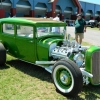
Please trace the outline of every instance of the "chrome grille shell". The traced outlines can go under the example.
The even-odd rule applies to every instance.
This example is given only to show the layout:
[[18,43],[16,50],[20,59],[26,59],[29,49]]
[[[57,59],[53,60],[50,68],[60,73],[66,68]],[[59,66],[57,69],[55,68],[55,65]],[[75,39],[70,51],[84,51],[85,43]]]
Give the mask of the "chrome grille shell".
[[92,78],[91,82],[93,85],[97,85],[100,84],[100,51],[97,51],[92,54],[92,59],[91,63],[92,63],[91,73],[93,74],[93,78]]

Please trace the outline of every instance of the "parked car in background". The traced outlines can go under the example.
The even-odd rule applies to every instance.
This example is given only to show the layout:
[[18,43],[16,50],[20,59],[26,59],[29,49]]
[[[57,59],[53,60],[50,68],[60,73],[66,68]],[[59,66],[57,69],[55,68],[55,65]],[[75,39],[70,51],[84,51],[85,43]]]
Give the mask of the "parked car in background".
[[[6,53],[7,53],[23,61],[33,64],[37,65],[37,67],[41,67],[45,69],[46,71],[50,72],[52,76],[53,82],[57,90],[62,94],[66,95],[75,96],[81,91],[83,86],[86,85],[91,84],[96,86],[100,85],[100,47],[94,46],[89,47],[87,46],[82,46],[80,47],[76,41],[71,39],[69,34],[67,34],[66,29],[66,23],[59,21],[55,21],[50,19],[38,18],[3,18],[1,19],[0,20],[0,65],[2,65],[6,63]],[[52,31],[52,27],[54,29],[55,26],[55,29],[59,29],[59,33],[57,30],[57,32]]]
[[99,21],[98,25],[99,31],[100,29],[100,23]]
[[66,25],[69,26],[74,26],[75,24],[75,20],[71,20],[67,19],[63,22],[66,22]]
[[90,21],[86,23],[88,27],[95,28],[93,27],[98,27],[98,21],[96,20],[88,20]]

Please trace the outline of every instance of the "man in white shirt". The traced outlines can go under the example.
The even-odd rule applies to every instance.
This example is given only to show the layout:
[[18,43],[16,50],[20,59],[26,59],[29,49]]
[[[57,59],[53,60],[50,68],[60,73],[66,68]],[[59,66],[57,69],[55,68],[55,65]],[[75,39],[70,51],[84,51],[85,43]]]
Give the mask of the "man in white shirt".
[[16,17],[16,13],[13,17],[14,19]]
[[52,20],[60,21],[59,16],[59,14],[57,14],[55,18]]
[[[59,33],[60,31],[59,27],[52,27],[52,32],[55,33]],[[59,16],[59,14],[57,14],[55,18],[52,20],[60,21]]]

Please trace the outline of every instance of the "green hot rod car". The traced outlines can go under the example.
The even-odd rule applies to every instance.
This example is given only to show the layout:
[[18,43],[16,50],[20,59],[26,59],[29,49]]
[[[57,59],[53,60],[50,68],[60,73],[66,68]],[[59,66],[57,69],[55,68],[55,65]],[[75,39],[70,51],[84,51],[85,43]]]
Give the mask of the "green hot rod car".
[[42,67],[52,74],[52,78],[55,86],[58,91],[63,94],[66,95],[74,96],[78,94],[81,90],[83,86],[84,85],[88,85],[89,83],[96,86],[100,84],[100,48],[95,46],[87,47],[89,46],[82,46],[80,47],[75,41],[70,39],[70,35],[67,34],[66,29],[66,23],[58,21],[55,21],[51,19],[37,18],[2,18],[4,19],[0,19],[0,65],[2,65],[6,63],[6,53],[7,53],[21,60],[37,65]]

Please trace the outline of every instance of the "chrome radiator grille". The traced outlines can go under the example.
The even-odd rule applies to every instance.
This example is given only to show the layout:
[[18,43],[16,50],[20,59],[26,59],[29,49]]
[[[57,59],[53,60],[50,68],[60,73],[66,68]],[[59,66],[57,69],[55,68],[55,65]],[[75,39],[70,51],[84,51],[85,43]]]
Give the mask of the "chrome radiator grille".
[[93,53],[92,58],[92,73],[93,75],[92,84],[96,85],[100,84],[100,51],[97,51]]

